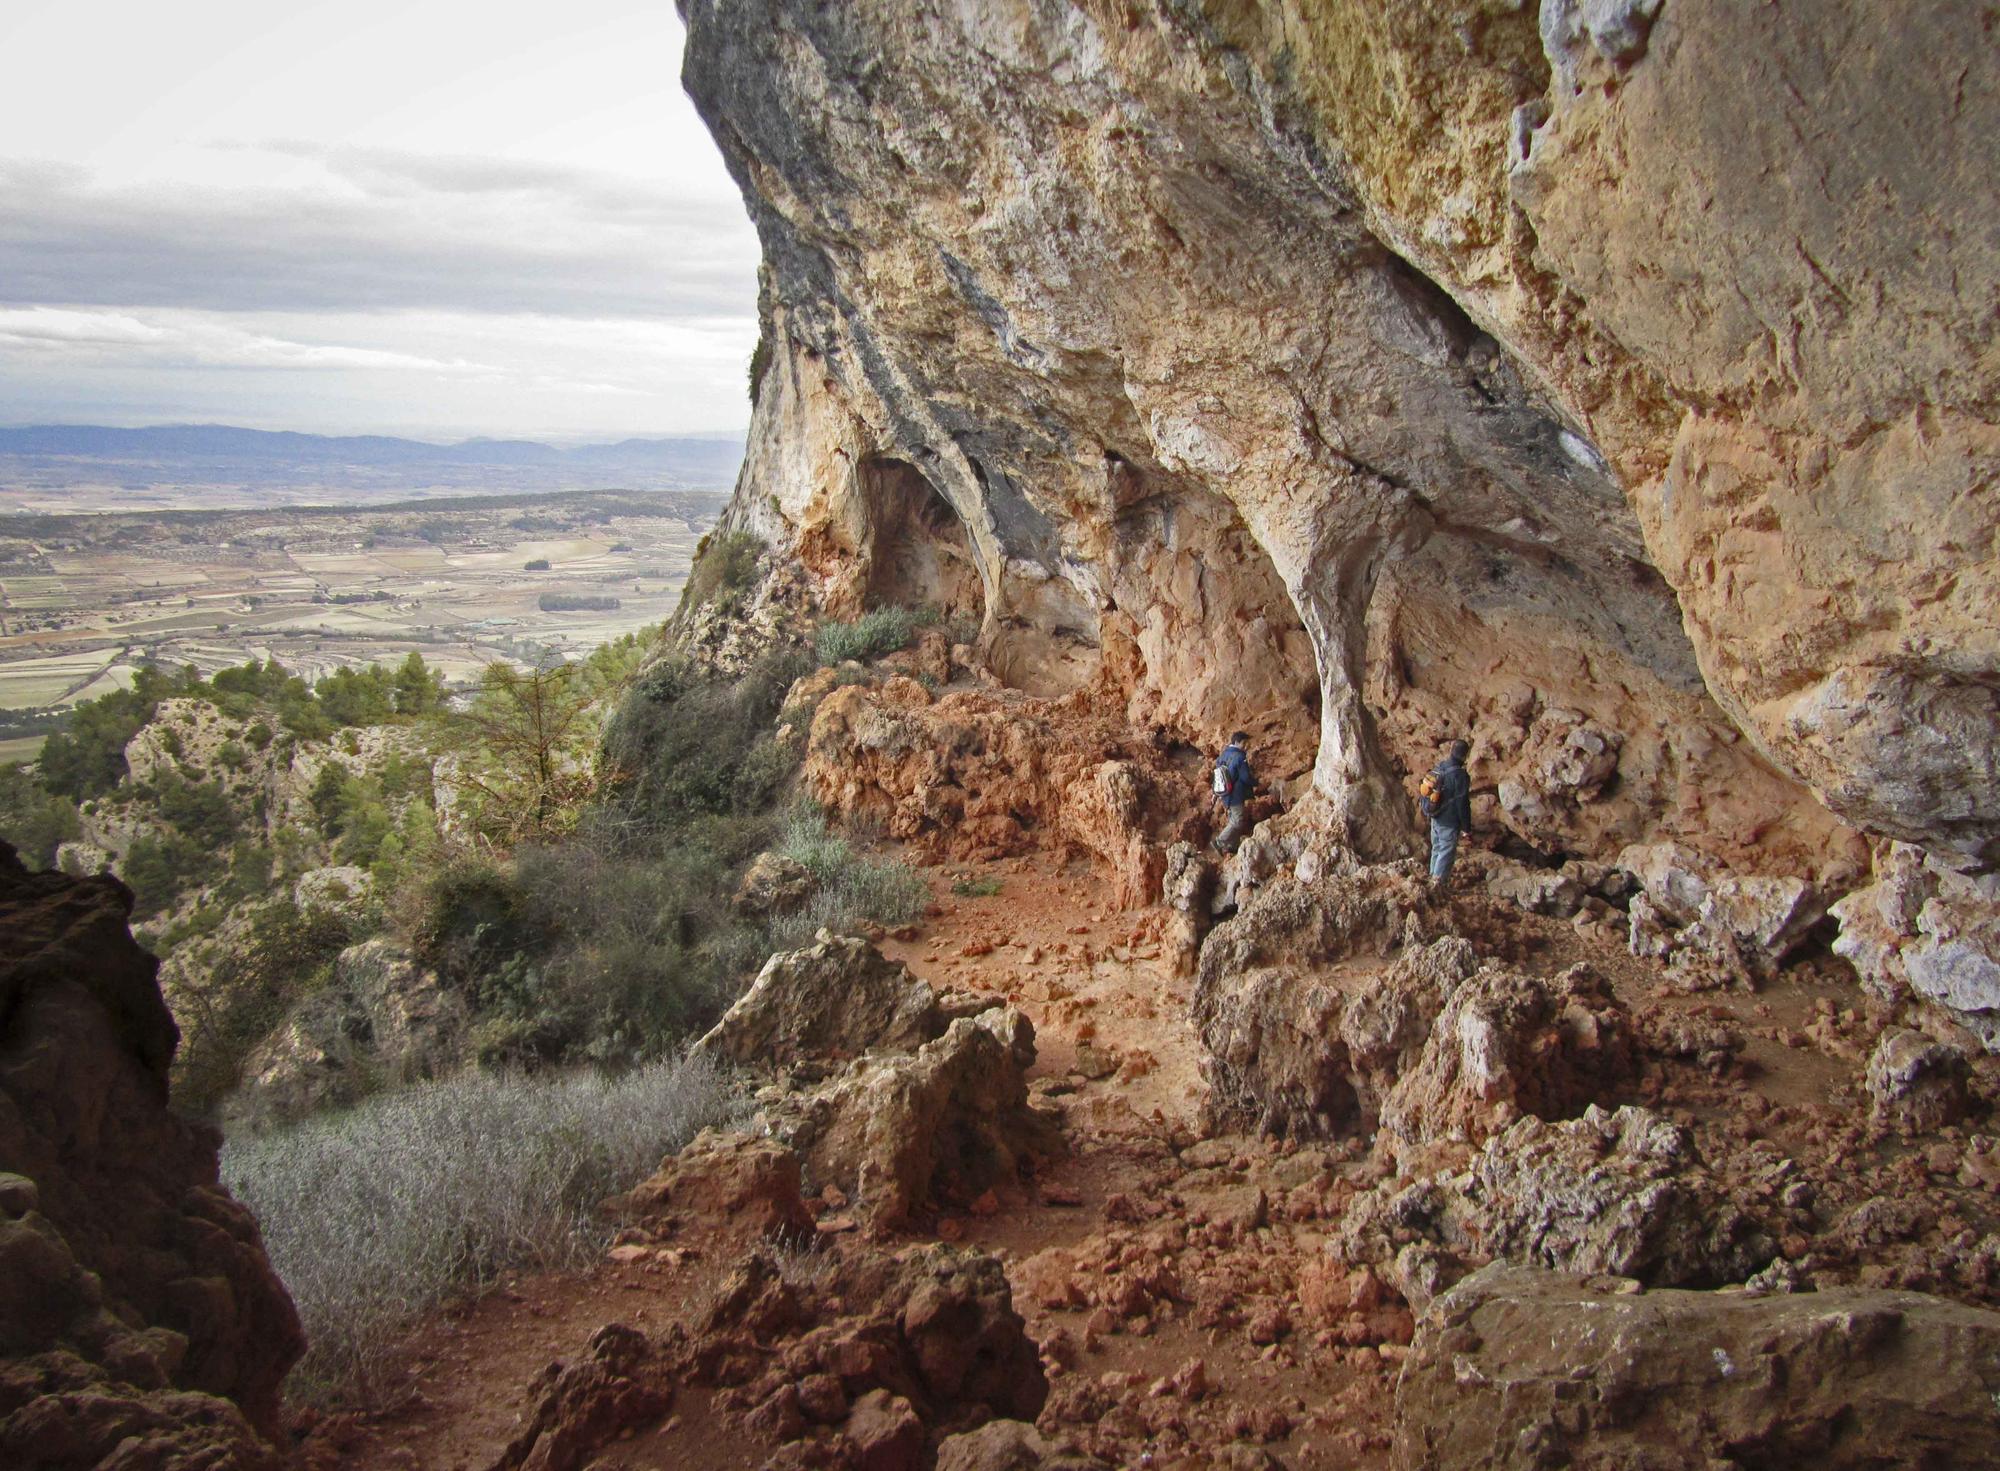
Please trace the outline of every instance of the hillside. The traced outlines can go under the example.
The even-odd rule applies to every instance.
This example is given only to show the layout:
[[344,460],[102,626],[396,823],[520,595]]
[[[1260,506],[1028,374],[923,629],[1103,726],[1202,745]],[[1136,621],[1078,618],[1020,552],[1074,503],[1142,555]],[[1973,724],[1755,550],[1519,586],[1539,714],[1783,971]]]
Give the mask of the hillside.
[[[292,1421],[274,1431],[268,1378],[162,1365],[78,1312],[4,1361],[0,1454],[109,1384],[229,1398],[244,1414],[159,1405],[145,1444],[219,1438],[214,1465],[710,1468],[1578,1468],[2000,1466],[2000,651],[1994,550],[1999,277],[1990,14],[1950,3],[1730,7],[1691,0],[1007,4],[686,0],[685,79],[742,187],[765,250],[754,422],[730,506],[594,742],[504,807],[511,820],[420,874],[397,974],[481,1008],[488,1056],[544,1064],[651,1059],[696,1106],[515,1109],[474,1072],[229,1147],[230,1188],[264,1214],[293,1295],[367,1374],[295,1374]],[[163,1043],[103,885],[74,890],[0,866],[4,888],[95,924],[117,986],[43,985],[56,1011],[0,1013],[0,1062],[126,1026],[156,1074]],[[324,1290],[333,1231],[381,1205],[413,1253],[470,1242],[403,1318],[367,1321]],[[568,1211],[575,1228],[543,1256],[487,1246],[510,1201],[436,1167],[451,1098],[482,1100],[451,1127],[507,1161],[562,1164],[512,1192]],[[1238,731],[1257,779],[1241,843],[1223,842],[1212,764]],[[120,1318],[214,1344],[216,1322],[124,1278]],[[1421,810],[1456,810],[1453,741],[1466,742],[1469,819],[1451,868]],[[326,972],[344,997],[392,989],[352,946]],[[96,1219],[73,1209],[52,1229],[80,1261],[101,1255]],[[274,1362],[299,1345],[264,1314]]]

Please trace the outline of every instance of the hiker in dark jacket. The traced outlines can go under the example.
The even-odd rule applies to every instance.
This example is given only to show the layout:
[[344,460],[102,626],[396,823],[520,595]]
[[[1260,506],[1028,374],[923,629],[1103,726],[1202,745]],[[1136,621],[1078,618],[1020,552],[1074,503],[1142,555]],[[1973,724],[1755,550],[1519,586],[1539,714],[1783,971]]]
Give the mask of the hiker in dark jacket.
[[1224,828],[1214,841],[1214,847],[1226,854],[1233,854],[1251,826],[1247,805],[1254,792],[1255,778],[1245,750],[1248,739],[1247,732],[1238,731],[1232,734],[1230,743],[1216,759],[1212,783],[1215,799],[1225,807],[1228,815]]
[[1469,829],[1471,821],[1470,795],[1472,786],[1464,763],[1469,755],[1468,743],[1459,739],[1452,744],[1447,759],[1431,771],[1419,787],[1419,802],[1430,828],[1430,886],[1435,892],[1447,886],[1460,838]]

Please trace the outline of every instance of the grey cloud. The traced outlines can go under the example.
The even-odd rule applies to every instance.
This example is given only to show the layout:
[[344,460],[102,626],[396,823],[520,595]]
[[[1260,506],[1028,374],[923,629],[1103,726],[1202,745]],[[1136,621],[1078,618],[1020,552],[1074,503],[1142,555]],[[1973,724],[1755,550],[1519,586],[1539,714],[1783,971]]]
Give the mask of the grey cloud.
[[329,189],[97,187],[81,169],[38,162],[0,160],[0,305],[145,306],[233,311],[445,311],[663,320],[745,316],[755,296],[756,242],[738,201],[677,196],[662,186],[559,166],[491,159],[421,156],[285,144],[265,146],[318,162],[341,183]]

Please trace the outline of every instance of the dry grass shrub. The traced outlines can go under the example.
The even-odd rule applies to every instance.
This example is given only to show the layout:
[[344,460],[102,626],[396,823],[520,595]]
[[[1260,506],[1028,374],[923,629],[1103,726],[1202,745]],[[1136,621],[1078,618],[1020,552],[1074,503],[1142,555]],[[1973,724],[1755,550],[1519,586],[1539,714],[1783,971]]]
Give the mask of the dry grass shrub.
[[676,1059],[613,1074],[525,1077],[473,1073],[370,1100],[348,1112],[226,1143],[221,1161],[226,1185],[259,1217],[268,1254],[298,1306],[311,1348],[290,1381],[293,1396],[315,1403],[380,1403],[387,1393],[386,1352],[422,1316],[456,1294],[481,1289],[509,1270],[573,1268],[593,1258],[608,1240],[609,1226],[594,1212],[597,1202],[640,1181],[703,1127],[727,1121],[736,1108],[713,1064]]

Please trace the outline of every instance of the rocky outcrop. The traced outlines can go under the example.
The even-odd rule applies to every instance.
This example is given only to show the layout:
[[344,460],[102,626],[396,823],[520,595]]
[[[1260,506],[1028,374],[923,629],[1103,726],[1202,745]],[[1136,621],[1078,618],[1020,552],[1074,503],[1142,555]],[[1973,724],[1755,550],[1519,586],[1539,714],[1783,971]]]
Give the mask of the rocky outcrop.
[[1364,851],[1394,850],[1409,834],[1398,774],[1427,768],[1442,736],[1469,732],[1495,818],[1540,847],[1602,856],[1657,833],[1704,847],[1737,871],[1834,881],[1866,858],[1800,787],[1855,825],[1977,864],[2000,842],[1990,505],[1993,238],[1966,202],[1992,193],[1993,87],[1933,85],[1931,57],[1979,54],[1979,20],[1959,7],[1842,0],[1833,50],[1823,18],[1678,6],[1302,5],[1097,7],[1051,0],[966,12],[881,0],[829,8],[688,0],[686,79],[742,184],[765,245],[768,362],[733,520],[798,553],[829,607],[905,596],[981,608],[987,657],[1010,683],[1045,693],[1092,684],[1202,745],[1252,713],[1274,743],[1306,742],[1332,819]]
[[[785,1069],[787,1086],[763,1090],[757,1128],[798,1156],[809,1193],[833,1190],[852,1204],[855,1218],[877,1232],[898,1227],[945,1199],[968,1199],[1031,1171],[1037,1158],[1061,1152],[1056,1127],[1029,1105],[1026,1076],[1035,1059],[1034,1028],[1019,1011],[990,1000],[937,993],[864,941],[822,933],[814,947],[771,957],[751,989],[696,1046],[704,1055],[746,1066]],[[670,1163],[642,1191],[669,1198],[691,1169],[700,1197],[715,1193],[708,1168]],[[733,1181],[741,1172],[734,1157],[718,1178]]]
[[1733,1184],[1708,1169],[1687,1130],[1642,1108],[1626,1106],[1610,1112],[1591,1106],[1581,1118],[1554,1124],[1529,1116],[1489,1139],[1466,1166],[1385,1185],[1357,1198],[1342,1222],[1337,1242],[1344,1260],[1374,1266],[1414,1304],[1426,1301],[1473,1266],[1494,1259],[1574,1273],[1610,1274],[1657,1286],[1713,1286],[1743,1281],[1771,1261],[1778,1247],[1764,1226],[1735,1203]]
[[393,941],[375,938],[339,953],[330,983],[306,996],[244,1060],[241,1085],[224,1101],[224,1117],[231,1128],[258,1128],[301,1118],[324,1107],[350,1105],[373,1091],[445,1075],[467,1062],[470,1015],[466,1002]]
[[1460,1284],[1425,1312],[1397,1388],[1394,1464],[1405,1471],[1450,1471],[1454,1468],[1565,1465],[1581,1471],[1718,1464],[1839,1467],[2000,1465],[1994,1401],[2000,1390],[2000,1315],[1917,1294],[1846,1289],[1780,1296],[1632,1290],[1632,1283],[1494,1266]]
[[1306,1137],[1372,1133],[1379,1126],[1404,1143],[1479,1142],[1525,1113],[1563,1118],[1603,1095],[1631,1064],[1629,1025],[1600,980],[1579,968],[1545,980],[1482,961],[1470,943],[1456,937],[1424,942],[1417,885],[1391,870],[1362,870],[1309,884],[1283,878],[1262,889],[1203,946],[1193,1008],[1216,1112],[1255,1122],[1270,1131]]
[[798,1155],[775,1141],[706,1129],[676,1155],[668,1157],[657,1172],[634,1189],[605,1203],[609,1215],[640,1223],[651,1232],[670,1235],[686,1229],[795,1244],[811,1240],[815,1221],[801,1194],[802,1168]]
[[1160,731],[1136,730],[1092,710],[1081,698],[1033,702],[991,690],[953,690],[937,698],[915,679],[893,676],[878,687],[855,685],[834,690],[817,708],[808,741],[805,779],[819,800],[833,810],[879,824],[892,837],[912,843],[935,860],[978,861],[1035,851],[1092,857],[1111,876],[1122,904],[1135,907],[1156,900],[1171,843],[1207,837],[1197,806],[1206,800],[1205,773],[1180,761]]
[[710,1410],[776,1450],[775,1466],[845,1466],[913,1471],[933,1464],[940,1441],[997,1417],[1033,1420],[1048,1398],[1048,1382],[996,1257],[935,1246],[895,1254],[868,1247],[827,1254],[796,1279],[771,1255],[756,1251],[738,1261],[694,1324],[654,1338],[617,1322],[597,1330],[577,1363],[554,1363],[536,1380],[528,1422],[491,1471],[574,1471],[609,1445],[659,1420],[684,1385],[715,1391]]
[[0,1178],[0,1462],[20,1465],[142,1465],[166,1468],[259,1468],[276,1465],[280,1383],[305,1346],[292,1305],[264,1255],[255,1222],[218,1184],[217,1136],[167,1110],[167,1075],[179,1035],[159,994],[156,959],[135,945],[127,926],[131,896],[115,879],[27,873],[6,844],[0,844],[0,1156],[9,1172]]
[[768,1128],[804,1156],[810,1186],[833,1185],[853,1199],[857,1216],[876,1230],[902,1225],[933,1203],[952,1198],[968,1200],[990,1188],[1017,1180],[1040,1159],[1061,1151],[1054,1125],[1029,1107],[1025,1073],[1034,1060],[1033,1029],[1024,1016],[1008,1007],[954,1020],[942,1036],[906,1054],[872,1054],[810,1093],[778,1099],[767,1113]]
[[1930,1133],[1965,1116],[1971,1106],[1967,1085],[1968,1065],[1963,1052],[1909,1029],[1893,1029],[1883,1034],[1869,1060],[1864,1081],[1875,1120],[1906,1133]]
[[907,1053],[942,1035],[948,1022],[936,993],[900,964],[889,960],[865,940],[822,933],[810,948],[771,956],[751,986],[693,1050],[718,1061],[782,1067],[804,1059],[843,1060],[875,1048]]
[[2000,876],[1965,876],[1907,845],[1891,843],[1876,865],[1875,883],[1846,896],[1831,908],[1841,928],[1832,948],[1853,963],[1864,985],[1885,1001],[1928,1007],[1972,1034],[1988,1052],[2000,1052]]

